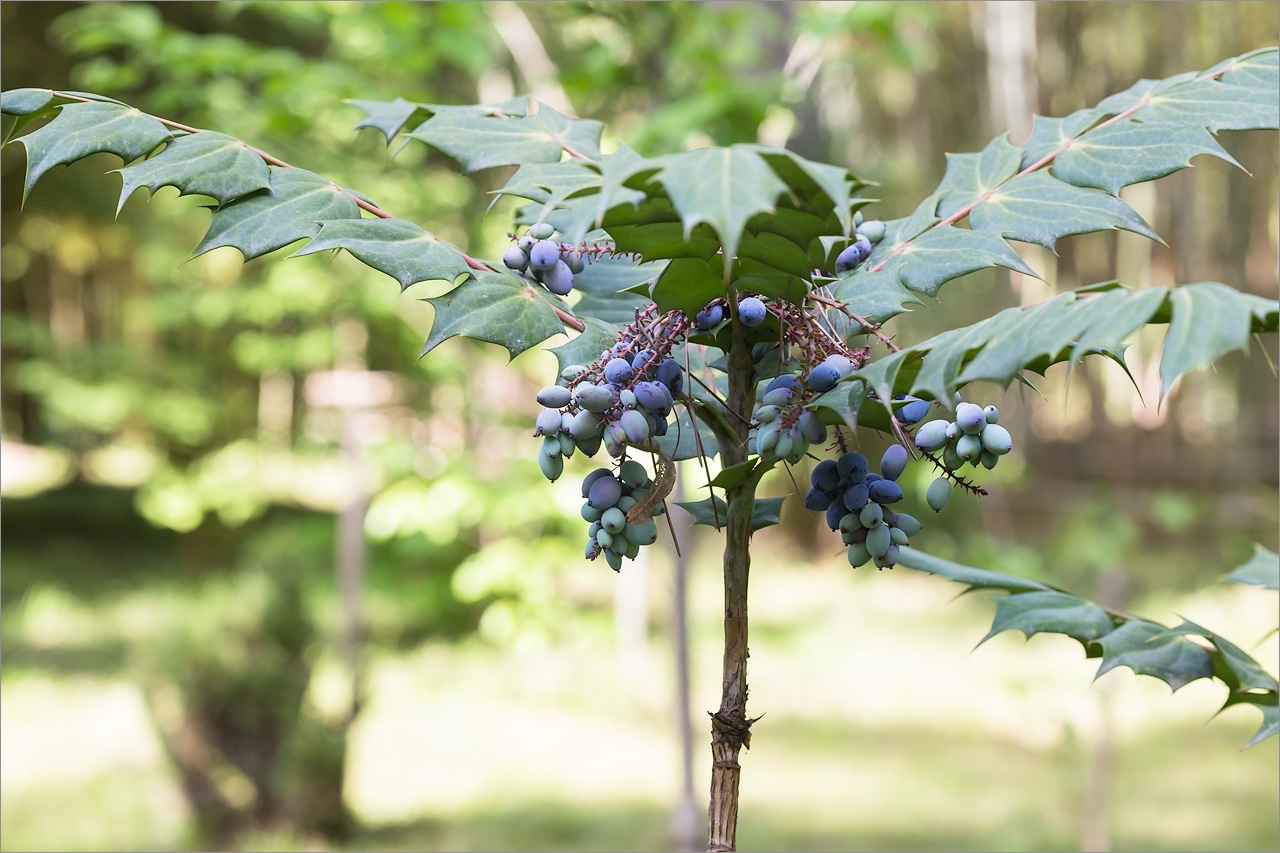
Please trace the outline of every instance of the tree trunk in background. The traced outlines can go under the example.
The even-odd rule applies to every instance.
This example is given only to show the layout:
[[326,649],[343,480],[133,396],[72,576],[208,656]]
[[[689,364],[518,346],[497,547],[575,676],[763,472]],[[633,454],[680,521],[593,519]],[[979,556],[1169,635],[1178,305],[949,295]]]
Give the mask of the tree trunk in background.
[[1035,62],[1036,50],[1035,7],[1031,2],[992,2],[988,0],[982,4],[984,46],[987,57],[987,113],[994,133],[1009,131],[1012,143],[1021,144],[1029,136],[1039,99]]
[[[1081,834],[1081,850],[1090,853],[1106,853],[1112,849],[1109,819],[1109,810],[1113,781],[1115,751],[1113,733],[1114,701],[1113,681],[1107,680],[1094,685],[1097,730],[1090,759]],[[1098,602],[1104,606],[1117,610],[1124,610],[1126,578],[1123,569],[1117,568],[1103,574],[1099,581]]]
[[[712,717],[712,765],[710,790],[708,851],[731,851],[736,849],[736,829],[741,768],[737,760],[752,723],[746,716],[748,639],[747,595],[750,557],[749,551],[755,483],[749,480],[727,494],[726,540],[723,563],[725,596],[724,630],[725,634],[721,706]],[[750,346],[745,341],[733,307],[736,301],[731,288],[730,304],[734,311],[733,339],[728,356],[728,392],[726,403],[732,411],[744,414],[750,410],[753,369]],[[732,418],[737,441],[721,440],[720,448],[722,466],[726,468],[746,460],[747,424],[738,418]]]
[[[693,733],[690,715],[690,681],[687,596],[688,560],[682,551],[675,550],[673,558],[674,568],[672,617],[673,629],[672,638],[676,655],[676,721],[681,745],[680,762],[681,793],[672,813],[670,825],[676,848],[680,850],[695,850],[700,837],[700,821],[693,788]],[[682,479],[678,478],[667,505],[675,505],[685,500]],[[692,546],[691,536],[684,539],[686,549]]]

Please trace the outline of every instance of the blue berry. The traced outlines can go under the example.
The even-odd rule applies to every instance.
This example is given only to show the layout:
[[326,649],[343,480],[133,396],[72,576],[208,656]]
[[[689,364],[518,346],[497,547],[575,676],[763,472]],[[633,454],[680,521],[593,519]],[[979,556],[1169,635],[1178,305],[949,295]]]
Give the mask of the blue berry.
[[764,322],[767,312],[764,303],[755,297],[747,297],[738,302],[738,313],[743,325],[752,328],[759,326]]

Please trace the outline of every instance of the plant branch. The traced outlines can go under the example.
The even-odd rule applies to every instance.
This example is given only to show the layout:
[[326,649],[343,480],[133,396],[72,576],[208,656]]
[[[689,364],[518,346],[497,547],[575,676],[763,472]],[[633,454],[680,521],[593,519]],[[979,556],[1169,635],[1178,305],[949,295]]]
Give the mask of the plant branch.
[[[357,196],[345,188],[335,183],[331,182],[341,192],[353,200],[357,206],[379,218],[390,219],[398,218],[379,207]],[[471,257],[463,251],[425,230],[428,237],[439,240],[457,252],[468,266],[479,271],[494,271],[491,267]],[[298,168],[254,146],[245,143],[247,147],[267,163],[282,168]],[[192,134],[201,133],[205,131],[151,114],[145,114],[166,126]],[[101,103],[96,100],[53,90],[50,90],[54,96],[81,103]],[[579,331],[583,330],[583,325],[575,320],[569,324]],[[557,310],[558,315],[564,316],[563,312]]]
[[[932,226],[929,231],[952,224],[964,218],[979,204],[990,198],[1002,186],[1010,181],[1041,169],[1050,164],[1060,154],[1069,148],[1083,135],[1124,120],[1152,102],[1150,95],[1135,105],[1088,129],[1066,141],[1044,157],[984,193],[972,202]],[[880,271],[889,260],[901,253],[914,241],[914,237],[899,245],[886,257],[873,267],[867,269],[868,274]],[[1199,82],[1219,75],[1229,69],[1225,68],[1214,74],[1205,74],[1192,82]]]

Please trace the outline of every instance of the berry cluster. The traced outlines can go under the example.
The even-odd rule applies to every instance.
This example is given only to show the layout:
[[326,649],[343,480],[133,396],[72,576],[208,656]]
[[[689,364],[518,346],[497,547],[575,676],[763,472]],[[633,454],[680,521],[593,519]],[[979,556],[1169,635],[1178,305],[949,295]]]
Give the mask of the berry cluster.
[[[993,469],[1001,457],[1012,450],[1012,438],[1006,429],[998,425],[999,411],[995,406],[981,407],[970,403],[958,402],[955,409],[955,421],[939,419],[924,424],[915,432],[915,445],[937,464],[937,459],[930,455],[941,451],[941,466],[952,472],[961,468],[966,462],[975,467],[980,464],[989,469]],[[940,477],[931,484],[927,494],[927,502],[936,511],[941,511],[950,496],[951,482],[945,477]]]
[[580,448],[588,458],[595,455],[603,443],[611,457],[622,458],[616,476],[608,467],[595,470],[583,482],[583,518],[592,524],[585,557],[592,561],[602,553],[612,568],[619,571],[623,557],[634,559],[640,546],[656,541],[656,525],[651,519],[666,510],[662,502],[673,486],[675,472],[668,457],[662,455],[661,476],[655,485],[638,461],[623,458],[629,446],[656,452],[652,439],[668,433],[668,417],[683,392],[684,370],[669,356],[673,345],[687,335],[690,321],[678,310],[658,316],[652,306],[637,311],[635,321],[622,329],[618,342],[589,365],[573,364],[563,368],[559,383],[542,388],[536,398],[544,408],[537,418],[534,435],[544,439],[537,458],[544,475],[554,481],[563,473],[564,460]]
[[879,474],[869,472],[867,457],[856,451],[846,452],[836,460],[824,460],[814,467],[811,478],[812,487],[805,496],[805,508],[815,511],[825,511],[828,527],[841,532],[850,564],[856,568],[873,559],[878,568],[892,568],[897,562],[899,548],[908,545],[908,539],[922,529],[920,522],[906,513],[895,513],[887,507],[901,500],[904,494],[896,481],[903,471],[909,456],[901,444],[890,445],[882,457]]
[[609,468],[599,468],[587,475],[582,484],[582,495],[586,500],[581,509],[582,518],[590,523],[589,534],[585,555],[588,560],[595,560],[602,552],[611,568],[620,572],[623,557],[635,560],[641,546],[653,544],[657,538],[655,517],[666,511],[664,501],[650,499],[655,484],[641,464],[634,460],[624,460],[616,476]]
[[783,374],[768,382],[753,413],[753,420],[759,425],[754,434],[754,447],[748,447],[764,459],[775,458],[793,464],[798,463],[811,445],[824,443],[827,436],[827,429],[817,414],[803,407],[804,386],[796,375]]
[[862,221],[862,216],[860,211],[854,214],[854,220],[856,224],[856,240],[840,253],[836,261],[836,267],[837,273],[853,269],[863,263],[871,253],[873,245],[881,241],[886,233],[886,228],[883,222],[876,220]]
[[569,245],[553,241],[556,231],[549,223],[537,223],[503,254],[503,262],[507,267],[518,272],[529,271],[535,279],[557,295],[567,295],[573,287],[574,275],[583,271],[585,265],[584,252]]

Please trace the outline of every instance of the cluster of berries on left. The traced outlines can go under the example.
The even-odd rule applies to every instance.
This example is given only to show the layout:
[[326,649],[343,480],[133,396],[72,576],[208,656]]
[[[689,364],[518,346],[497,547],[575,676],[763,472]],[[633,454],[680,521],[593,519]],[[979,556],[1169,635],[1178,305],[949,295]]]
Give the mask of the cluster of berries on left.
[[[570,364],[562,370],[559,383],[540,389],[536,399],[544,407],[537,417],[534,436],[544,439],[537,456],[543,474],[554,481],[563,473],[564,459],[579,450],[591,458],[603,446],[618,463],[618,471],[603,467],[589,474],[583,484],[583,518],[591,524],[586,557],[593,560],[603,553],[609,565],[618,571],[623,557],[634,559],[640,546],[656,541],[656,526],[651,518],[664,512],[664,500],[674,483],[675,468],[654,440],[667,434],[675,404],[684,392],[685,371],[670,355],[674,344],[687,338],[689,319],[679,310],[658,315],[653,305],[636,310],[635,321],[623,328],[618,341],[590,364]],[[634,459],[625,459],[629,447],[654,455],[658,478],[652,480],[643,465]]]
[[565,296],[572,290],[575,275],[581,273],[585,267],[585,252],[568,244],[557,242],[553,239],[556,233],[554,227],[547,223],[537,223],[503,254],[503,262],[508,268],[521,273],[527,272],[554,294]]

